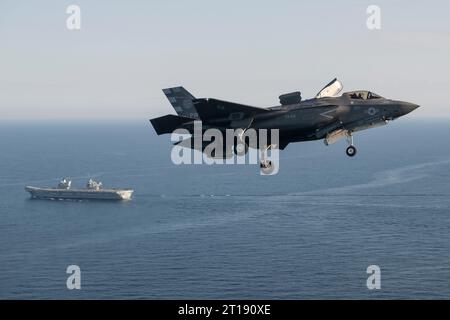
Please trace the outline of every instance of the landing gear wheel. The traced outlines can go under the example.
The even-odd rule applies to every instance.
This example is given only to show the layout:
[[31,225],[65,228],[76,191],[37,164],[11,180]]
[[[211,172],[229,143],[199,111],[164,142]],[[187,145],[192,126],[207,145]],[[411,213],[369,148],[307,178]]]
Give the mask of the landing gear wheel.
[[235,155],[239,156],[243,156],[247,154],[248,152],[249,146],[245,143],[238,143],[234,145],[233,151]]
[[356,155],[357,151],[357,149],[353,146],[349,146],[346,150],[346,152],[347,156],[352,157],[354,157]]
[[272,161],[268,160],[264,160],[260,162],[260,168],[262,173],[266,175],[270,175],[275,169],[275,165]]

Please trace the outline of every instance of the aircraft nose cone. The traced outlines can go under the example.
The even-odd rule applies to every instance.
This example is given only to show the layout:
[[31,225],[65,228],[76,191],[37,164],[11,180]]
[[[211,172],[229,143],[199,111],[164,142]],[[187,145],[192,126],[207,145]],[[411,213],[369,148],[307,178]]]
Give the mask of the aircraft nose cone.
[[402,109],[405,115],[411,112],[420,107],[421,106],[411,103],[404,103],[402,107]]

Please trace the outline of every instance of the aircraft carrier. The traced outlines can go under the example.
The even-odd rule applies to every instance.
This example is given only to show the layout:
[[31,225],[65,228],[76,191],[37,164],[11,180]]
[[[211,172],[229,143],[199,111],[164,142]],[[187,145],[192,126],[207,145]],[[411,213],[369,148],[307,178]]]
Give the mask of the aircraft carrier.
[[30,193],[32,198],[45,199],[59,199],[66,200],[64,199],[89,200],[131,200],[134,190],[130,189],[102,189],[102,182],[96,182],[90,179],[84,189],[71,189],[71,181],[67,179],[62,179],[56,188],[42,188],[29,186],[25,186],[25,190]]

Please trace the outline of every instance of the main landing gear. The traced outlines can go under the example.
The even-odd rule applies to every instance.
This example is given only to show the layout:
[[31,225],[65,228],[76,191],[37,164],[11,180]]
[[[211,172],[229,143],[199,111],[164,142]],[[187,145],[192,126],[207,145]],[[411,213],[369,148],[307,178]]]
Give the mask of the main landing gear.
[[354,157],[356,155],[357,151],[356,147],[354,145],[353,136],[351,132],[350,131],[347,135],[347,142],[349,143],[349,147],[346,150],[346,152],[347,156],[352,157]]
[[247,143],[242,141],[238,141],[233,147],[233,151],[235,155],[240,156],[244,156],[248,153],[249,147]]
[[240,156],[244,156],[248,153],[249,147],[249,146],[245,140],[244,138],[244,134],[246,129],[237,129],[241,131],[240,132],[233,146],[233,151],[235,155]]
[[268,145],[263,149],[261,150],[261,154],[260,167],[262,174],[267,175],[269,175],[273,173],[275,169],[275,163],[267,159],[266,160],[268,150],[271,149],[272,145]]

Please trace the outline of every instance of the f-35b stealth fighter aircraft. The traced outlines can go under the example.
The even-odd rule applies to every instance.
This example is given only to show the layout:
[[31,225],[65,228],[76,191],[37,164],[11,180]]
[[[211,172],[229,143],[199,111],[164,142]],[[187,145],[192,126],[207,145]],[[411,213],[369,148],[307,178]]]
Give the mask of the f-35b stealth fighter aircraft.
[[[344,93],[337,97],[343,87],[339,80],[335,79],[328,84],[312,99],[302,100],[300,92],[293,92],[279,96],[280,106],[262,108],[208,98],[197,99],[182,87],[167,88],[163,90],[178,115],[168,115],[150,120],[155,130],[158,135],[170,133],[179,128],[187,129],[191,134],[193,130],[193,122],[201,120],[204,129],[215,128],[223,132],[227,129],[240,129],[244,132],[250,128],[257,129],[279,129],[279,142],[278,149],[283,150],[289,143],[296,142],[323,139],[326,145],[332,144],[342,138],[346,138],[349,145],[345,153],[350,157],[354,157],[357,151],[353,142],[353,133],[386,124],[390,121],[405,115],[418,108],[416,104],[384,98],[372,92],[363,90]],[[246,143],[244,140],[236,143]]]

